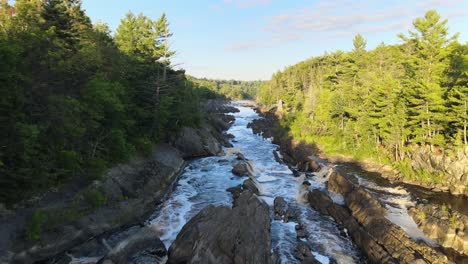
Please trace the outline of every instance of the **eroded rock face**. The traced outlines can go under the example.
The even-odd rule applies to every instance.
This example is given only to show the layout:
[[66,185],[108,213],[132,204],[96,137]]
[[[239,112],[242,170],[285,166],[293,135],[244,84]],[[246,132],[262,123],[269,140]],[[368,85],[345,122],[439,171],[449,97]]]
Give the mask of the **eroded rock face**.
[[431,238],[436,240],[444,247],[451,248],[464,255],[468,255],[468,217],[462,214],[448,208],[439,206],[419,203],[416,207],[410,209],[409,213],[423,232]]
[[[15,246],[8,254],[14,254],[11,261],[18,263],[30,263],[48,258],[66,250],[74,247],[102,234],[125,224],[136,223],[145,219],[145,215],[152,211],[155,203],[161,199],[169,190],[177,175],[184,165],[184,161],[177,150],[166,144],[162,144],[155,147],[151,158],[137,158],[128,163],[115,166],[106,175],[104,181],[94,183],[85,191],[92,191],[99,194],[107,200],[105,204],[80,217],[73,221],[66,222],[50,230],[42,229],[40,242],[24,240],[24,230],[16,231],[10,238]],[[43,209],[48,214],[62,210],[70,210],[65,203],[52,209]],[[9,219],[1,219],[5,221]]]
[[219,154],[222,150],[221,146],[219,142],[208,130],[204,129],[197,129],[186,127],[182,129],[179,137],[174,141],[174,146],[182,152],[184,158],[189,158],[206,156],[210,156]]
[[[430,146],[422,146],[412,150],[409,154],[411,161],[411,165],[415,170],[423,168],[432,173],[444,174],[444,180],[440,187],[443,189],[448,189],[452,194],[468,196],[468,147],[459,148],[448,154],[444,149],[431,150]],[[428,187],[434,187],[433,185]],[[437,187],[435,188],[442,189]]]
[[271,252],[270,221],[268,205],[262,201],[255,195],[248,191],[244,191],[235,202],[233,209],[222,206],[208,206],[195,216],[184,226],[169,250],[169,258],[168,263],[172,264],[193,263],[264,263],[266,264],[271,263]]
[[451,263],[445,255],[424,244],[419,244],[409,238],[401,228],[384,217],[386,212],[379,202],[375,199],[361,187],[355,185],[344,176],[334,171],[330,176],[327,186],[329,190],[341,194],[345,200],[346,208],[333,203],[329,197],[319,191],[314,191],[309,193],[308,199],[311,205],[322,213],[330,215],[346,228],[357,245],[363,249],[371,260],[380,263]]

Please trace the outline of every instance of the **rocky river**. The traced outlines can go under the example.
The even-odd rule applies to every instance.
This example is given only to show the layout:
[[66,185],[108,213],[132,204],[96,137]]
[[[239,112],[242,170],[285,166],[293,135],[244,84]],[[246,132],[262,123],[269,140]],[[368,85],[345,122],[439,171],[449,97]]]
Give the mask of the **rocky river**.
[[158,146],[150,160],[138,160],[116,167],[108,173],[107,180],[94,183],[91,187],[101,192],[113,202],[77,220],[47,231],[40,242],[32,243],[13,236],[18,233],[20,214],[3,217],[3,233],[11,233],[12,248],[18,248],[14,254],[5,250],[4,259],[11,259],[18,263],[170,263],[418,263],[467,263],[467,235],[466,198],[445,193],[434,193],[423,188],[402,184],[393,184],[352,164],[344,163],[335,164],[310,157],[310,166],[299,166],[286,161],[284,149],[269,138],[255,133],[249,124],[263,118],[244,102],[233,102],[230,108],[234,118],[216,112],[212,117],[210,129],[185,129],[171,146],[167,144]]
[[[204,217],[215,218],[214,214],[221,214],[216,210],[202,210],[209,206],[216,208],[230,208],[233,203],[232,189],[249,189],[245,184],[246,177],[233,174],[233,168],[241,162],[248,164],[245,175],[254,182],[254,190],[260,199],[268,208],[271,224],[269,229],[271,244],[254,244],[249,246],[258,247],[258,251],[265,250],[265,245],[270,247],[271,258],[262,262],[282,263],[375,263],[387,260],[390,264],[394,258],[396,263],[410,263],[415,260],[424,263],[450,263],[451,261],[434,248],[439,248],[438,242],[421,231],[407,210],[415,206],[416,200],[407,188],[374,181],[366,173],[346,164],[339,165],[321,164],[320,170],[313,172],[297,172],[282,161],[278,146],[271,141],[253,133],[247,124],[260,117],[253,109],[240,103],[234,103],[240,111],[234,114],[236,120],[227,132],[233,135],[232,147],[224,149],[225,155],[202,158],[191,160],[180,176],[175,189],[165,201],[157,208],[147,224],[161,239],[169,251],[169,263],[182,263],[186,260],[202,255],[201,259],[206,258],[193,244],[219,242],[221,234],[201,239],[185,245],[190,238],[202,236],[199,225],[193,228],[194,223],[186,224],[201,211]],[[346,207],[346,195],[339,190],[327,191],[327,183],[338,171],[348,176],[350,183],[362,188],[379,206],[379,221],[385,220],[383,226],[364,228],[363,234],[370,235],[385,253],[378,256],[372,256],[374,249],[362,250],[372,242],[365,245],[354,242],[359,231],[353,230],[354,234],[350,234],[352,227],[340,222],[336,215],[325,213],[308,201],[308,197],[314,191],[326,193],[336,205]],[[392,252],[384,242],[379,241],[378,234],[373,234],[372,228],[386,228],[397,230],[398,235],[393,242],[408,244],[410,255],[428,254],[421,258],[405,259],[398,257],[407,253]],[[219,223],[207,221],[212,225],[207,232],[221,232],[229,227]],[[245,232],[245,236],[251,235],[249,228],[261,228],[244,224],[237,232]],[[257,215],[252,215],[250,219],[237,219],[233,221],[245,221],[258,222]],[[235,263],[259,263],[244,259]],[[364,222],[370,217],[365,215]],[[164,263],[166,257],[159,260]],[[464,262],[467,258],[458,258]],[[224,258],[213,258],[220,261]],[[183,234],[178,236],[182,229]]]

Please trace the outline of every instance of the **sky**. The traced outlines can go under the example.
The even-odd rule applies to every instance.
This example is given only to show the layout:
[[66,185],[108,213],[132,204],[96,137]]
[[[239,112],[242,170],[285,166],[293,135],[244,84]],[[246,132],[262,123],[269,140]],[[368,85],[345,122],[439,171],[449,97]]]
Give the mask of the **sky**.
[[267,80],[276,71],[309,58],[340,49],[345,51],[352,50],[352,38],[358,33],[363,35],[367,42],[367,48],[372,49],[381,43],[392,44],[401,43],[396,34],[405,33],[412,28],[412,21],[418,17],[422,17],[427,10],[436,9],[444,19],[448,19],[448,26],[451,33],[460,32],[459,41],[464,42],[468,41],[468,0],[430,0],[426,1],[408,0],[363,0],[359,1],[341,0],[163,0],[83,0],[83,7],[94,23],[99,20],[106,23],[115,31],[124,15],[130,10],[135,13],[141,13],[155,20],[165,11],[173,34],[171,46],[177,53],[172,62],[175,68],[183,68],[190,76],[218,79],[255,80]]

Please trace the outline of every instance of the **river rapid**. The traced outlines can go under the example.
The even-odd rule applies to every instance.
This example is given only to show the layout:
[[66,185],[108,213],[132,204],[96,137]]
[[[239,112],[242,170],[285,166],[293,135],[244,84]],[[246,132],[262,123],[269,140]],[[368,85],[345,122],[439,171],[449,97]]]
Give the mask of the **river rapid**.
[[[233,148],[224,148],[225,156],[208,157],[191,160],[181,174],[173,191],[162,204],[157,207],[152,217],[147,221],[147,225],[156,231],[168,249],[182,228],[190,219],[208,205],[217,205],[232,206],[232,195],[225,189],[241,184],[246,178],[235,176],[231,171],[237,158],[235,154],[240,152],[253,164],[255,176],[260,186],[260,196],[270,207],[272,223],[271,228],[272,247],[271,251],[278,256],[281,263],[301,263],[294,256],[295,249],[302,243],[307,244],[315,258],[322,263],[366,263],[366,259],[348,236],[346,230],[341,230],[332,218],[320,214],[309,206],[304,197],[310,189],[320,189],[326,192],[325,184],[333,165],[325,165],[318,173],[303,173],[299,175],[293,173],[286,164],[276,161],[273,152],[279,154],[277,145],[259,135],[255,135],[247,126],[251,121],[260,117],[252,108],[245,106],[240,101],[232,104],[241,111],[234,113],[235,121],[227,133],[234,135]],[[358,171],[352,170],[346,165],[338,165],[334,169],[343,170],[353,176],[355,181],[365,188],[383,203],[388,210],[387,218],[404,229],[411,238],[421,240],[431,245],[437,245],[421,232],[407,212],[407,208],[413,205],[413,198],[405,188],[398,186],[382,186],[370,180]],[[296,214],[296,218],[287,223],[282,220],[275,220],[273,204],[276,197],[283,197]],[[296,238],[296,224],[301,224],[306,232],[306,237],[301,239]],[[342,203],[344,198],[332,193],[328,193],[336,203]],[[73,263],[89,263],[82,259]],[[142,258],[138,263],[149,263]],[[304,185],[305,180],[310,184]]]
[[[251,108],[235,104],[240,111],[234,114],[236,120],[228,132],[235,136],[232,142],[234,147],[225,149],[226,156],[210,157],[197,159],[190,162],[180,177],[176,188],[167,200],[163,203],[149,222],[150,226],[156,230],[167,247],[174,241],[178,233],[187,221],[206,206],[210,204],[232,206],[232,196],[226,189],[242,183],[246,179],[232,174],[232,165],[237,157],[233,153],[240,152],[251,161],[254,167],[255,176],[260,184],[261,198],[270,205],[273,219],[273,201],[275,197],[282,196],[297,213],[299,219],[286,223],[281,220],[273,220],[271,230],[272,240],[272,251],[277,253],[283,263],[300,263],[294,256],[294,249],[301,243],[307,243],[312,250],[313,255],[322,263],[362,263],[364,260],[358,249],[354,246],[350,238],[346,237],[345,231],[339,229],[331,218],[322,216],[307,204],[304,196],[308,188],[326,188],[321,178],[315,177],[311,174],[295,177],[287,165],[277,162],[273,155],[273,151],[277,151],[278,146],[258,135],[253,134],[252,130],[247,128],[247,124],[260,116]],[[308,234],[305,239],[300,240],[296,238],[295,226],[299,222],[303,225]],[[312,184],[308,187],[302,184],[306,179]]]

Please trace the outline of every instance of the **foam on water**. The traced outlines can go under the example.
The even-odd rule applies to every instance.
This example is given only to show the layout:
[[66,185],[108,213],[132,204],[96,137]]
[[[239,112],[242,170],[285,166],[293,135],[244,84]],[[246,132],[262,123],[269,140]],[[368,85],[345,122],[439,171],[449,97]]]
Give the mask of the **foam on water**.
[[[223,149],[227,156],[202,158],[191,161],[180,176],[175,189],[163,203],[155,209],[155,213],[148,221],[148,225],[156,231],[165,245],[169,247],[187,221],[205,207],[209,205],[219,205],[232,206],[232,195],[225,189],[242,183],[247,178],[234,176],[231,171],[233,165],[236,161],[236,153],[240,152],[253,163],[255,176],[260,186],[261,194],[260,198],[269,205],[273,214],[273,202],[275,197],[282,196],[298,214],[298,219],[287,223],[280,221],[272,221],[271,233],[272,239],[272,251],[276,251],[282,263],[301,263],[294,256],[294,251],[301,241],[296,238],[295,224],[301,223],[308,234],[307,238],[303,239],[302,243],[307,243],[312,250],[312,254],[322,263],[331,263],[330,258],[340,263],[358,263],[360,259],[360,254],[349,238],[342,236],[339,229],[331,218],[322,216],[311,208],[305,201],[305,195],[309,188],[302,183],[306,180],[310,182],[310,188],[324,188],[324,184],[328,171],[318,178],[304,175],[296,178],[285,164],[278,163],[274,158],[273,153],[278,147],[269,140],[253,134],[252,130],[246,127],[248,123],[260,117],[251,108],[238,106],[240,112],[234,114],[236,119],[233,125],[228,132],[235,136],[234,148]],[[93,263],[84,261],[75,264]]]

